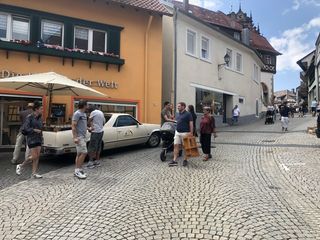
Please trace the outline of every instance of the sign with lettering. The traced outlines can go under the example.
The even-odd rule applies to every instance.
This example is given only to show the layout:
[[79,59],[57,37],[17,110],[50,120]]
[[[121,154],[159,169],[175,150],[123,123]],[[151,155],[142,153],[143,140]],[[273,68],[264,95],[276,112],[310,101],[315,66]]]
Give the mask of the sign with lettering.
[[[114,81],[100,80],[94,81],[90,80],[86,80],[81,77],[77,78],[79,79],[73,79],[77,82],[86,86],[92,87],[96,87],[110,89],[118,89],[118,83]],[[5,70],[1,70],[0,73],[0,79],[12,77],[17,76],[32,75],[32,73],[20,74],[22,73],[16,73],[11,71]]]

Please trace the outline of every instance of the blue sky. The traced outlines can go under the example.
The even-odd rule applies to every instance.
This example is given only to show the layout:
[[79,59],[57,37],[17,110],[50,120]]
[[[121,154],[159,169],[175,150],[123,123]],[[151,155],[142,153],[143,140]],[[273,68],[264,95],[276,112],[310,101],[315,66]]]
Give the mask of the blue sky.
[[[289,89],[296,88],[300,83],[299,75],[300,69],[296,62],[315,48],[315,42],[320,30],[320,0],[270,0],[266,1],[258,0],[241,0],[242,9],[249,14],[252,11],[254,23],[260,25],[260,29],[263,35],[268,38],[271,43],[279,52],[284,54],[278,58],[277,67],[278,71],[275,77],[275,90]],[[191,4],[199,5],[214,10],[219,10],[229,14],[231,8],[238,12],[240,0],[189,0]]]

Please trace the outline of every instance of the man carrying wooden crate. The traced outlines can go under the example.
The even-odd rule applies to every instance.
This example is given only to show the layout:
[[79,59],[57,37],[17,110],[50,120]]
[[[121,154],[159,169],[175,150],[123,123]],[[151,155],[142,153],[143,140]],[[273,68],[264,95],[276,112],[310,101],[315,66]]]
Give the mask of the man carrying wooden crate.
[[[191,113],[187,112],[186,109],[186,105],[184,102],[180,102],[177,106],[178,110],[178,114],[176,116],[177,125],[174,140],[174,159],[169,164],[170,168],[172,166],[176,166],[178,165],[177,160],[181,146],[183,143],[183,138],[190,136],[193,136],[193,119]],[[187,157],[185,153],[184,156],[183,166],[187,166],[188,164]]]

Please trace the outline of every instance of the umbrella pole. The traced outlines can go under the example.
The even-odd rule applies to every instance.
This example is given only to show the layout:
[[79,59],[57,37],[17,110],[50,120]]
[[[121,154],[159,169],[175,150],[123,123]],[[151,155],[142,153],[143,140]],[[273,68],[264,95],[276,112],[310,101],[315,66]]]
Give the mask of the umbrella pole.
[[52,92],[50,89],[49,93],[48,108],[47,119],[50,119],[51,117],[51,112],[52,98]]

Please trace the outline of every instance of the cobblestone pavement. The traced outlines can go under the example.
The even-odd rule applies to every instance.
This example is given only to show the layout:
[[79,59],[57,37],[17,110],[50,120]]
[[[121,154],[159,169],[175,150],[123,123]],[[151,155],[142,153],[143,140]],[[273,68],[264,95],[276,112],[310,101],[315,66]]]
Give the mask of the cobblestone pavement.
[[237,126],[222,129],[217,139],[213,151],[214,160],[203,162],[199,159],[192,159],[187,168],[181,166],[170,168],[159,159],[160,149],[146,149],[128,152],[119,152],[103,160],[103,166],[89,171],[87,180],[78,180],[73,177],[73,167],[67,167],[45,174],[43,180],[27,180],[0,191],[0,239],[222,239],[263,239],[320,239],[320,211],[319,140],[313,135],[305,134],[306,127],[314,125],[315,119],[309,118],[291,120],[288,133],[281,133],[279,121],[274,125],[266,126],[261,122],[246,126]]

